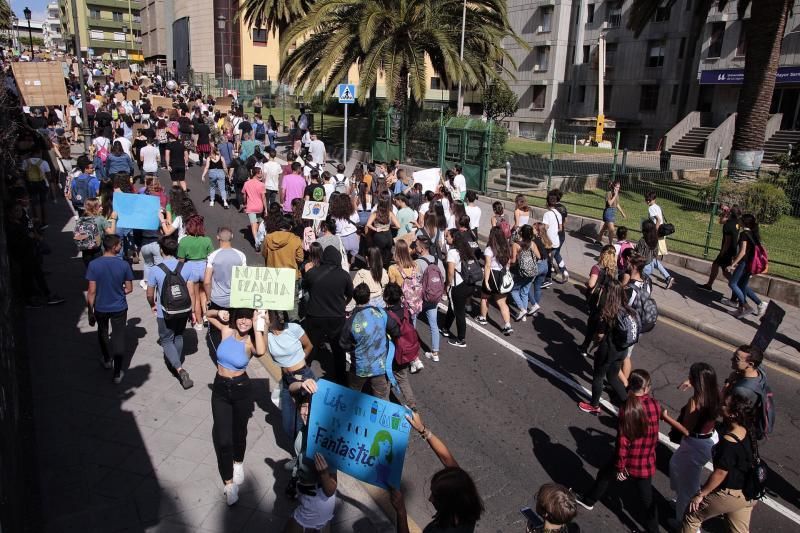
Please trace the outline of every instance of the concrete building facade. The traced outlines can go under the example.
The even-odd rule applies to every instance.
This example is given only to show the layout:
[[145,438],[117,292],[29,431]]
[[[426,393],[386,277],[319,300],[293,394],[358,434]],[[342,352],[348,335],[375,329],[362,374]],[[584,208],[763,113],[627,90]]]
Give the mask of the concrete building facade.
[[[62,32],[67,42],[71,42],[76,28],[80,31],[81,45],[84,53],[107,60],[125,60],[139,62],[143,60],[142,54],[141,21],[140,13],[144,4],[142,0],[75,0],[77,4],[78,20],[74,21],[72,15],[71,0],[59,0],[60,16],[62,23]],[[67,48],[72,49],[71,43]]]
[[60,10],[58,2],[50,2],[47,6],[47,16],[43,26],[44,42],[46,48],[52,52],[62,52],[66,51],[66,44],[61,31],[61,25]]

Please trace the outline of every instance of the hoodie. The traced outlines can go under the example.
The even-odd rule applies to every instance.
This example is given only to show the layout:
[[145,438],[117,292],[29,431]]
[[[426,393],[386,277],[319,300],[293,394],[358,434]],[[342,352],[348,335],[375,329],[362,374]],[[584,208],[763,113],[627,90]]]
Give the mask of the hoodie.
[[304,286],[310,296],[306,308],[307,315],[315,317],[322,317],[345,318],[345,307],[352,297],[353,293],[353,285],[352,280],[348,272],[341,268],[342,257],[338,249],[331,246],[324,249],[320,265],[309,270],[305,275]]
[[272,232],[268,234],[262,247],[262,254],[265,259],[265,266],[275,268],[290,268],[296,271],[296,279],[300,279],[300,273],[298,267],[299,263],[303,262],[304,254],[301,240],[295,235],[288,231],[281,230]]

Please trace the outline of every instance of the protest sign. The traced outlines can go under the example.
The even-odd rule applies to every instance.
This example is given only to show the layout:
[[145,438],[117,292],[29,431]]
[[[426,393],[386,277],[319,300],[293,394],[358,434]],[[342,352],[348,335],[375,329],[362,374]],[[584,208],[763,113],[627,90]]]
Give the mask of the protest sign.
[[12,62],[13,75],[17,81],[18,88],[26,106],[60,106],[69,104],[61,63],[57,62]]
[[441,182],[441,168],[432,168],[414,172],[412,176],[415,184],[419,183],[422,184],[423,192],[432,191],[436,192]]
[[131,102],[135,102],[139,100],[140,98],[140,92],[137,90],[131,89],[127,89],[126,99]]
[[225,97],[217,97],[215,100],[215,108],[221,110],[227,110],[231,108],[233,102],[233,98],[229,96]]
[[305,201],[302,214],[302,219],[319,220],[323,220],[327,218],[329,205],[327,202]]
[[294,305],[296,270],[288,268],[234,266],[231,283],[230,308],[244,308],[278,310],[292,310]]
[[114,94],[114,100],[119,103],[123,102],[125,100],[125,96],[120,92],[118,92]]
[[115,82],[120,83],[131,82],[131,74],[130,69],[126,68],[116,69],[114,76]]
[[155,109],[161,107],[168,110],[173,108],[173,102],[172,98],[153,95],[149,96],[151,102],[151,106]]
[[113,207],[119,218],[117,225],[121,228],[155,230],[159,229],[160,225],[159,217],[160,203],[158,196],[153,196],[141,194],[134,194],[115,192],[113,196]]
[[408,442],[410,424],[405,417],[410,411],[404,407],[336,384],[326,380],[319,380],[318,389],[312,398],[307,440],[306,457],[312,460],[316,452],[322,454],[330,466],[368,483],[384,488],[400,486],[405,454]]

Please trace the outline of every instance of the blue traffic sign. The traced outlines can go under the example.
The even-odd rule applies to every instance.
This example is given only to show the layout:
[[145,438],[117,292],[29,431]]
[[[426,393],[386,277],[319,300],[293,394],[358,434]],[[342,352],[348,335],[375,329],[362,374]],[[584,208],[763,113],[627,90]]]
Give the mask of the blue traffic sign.
[[351,104],[355,103],[356,95],[356,86],[353,84],[339,84],[337,87],[337,91],[339,103],[346,104]]

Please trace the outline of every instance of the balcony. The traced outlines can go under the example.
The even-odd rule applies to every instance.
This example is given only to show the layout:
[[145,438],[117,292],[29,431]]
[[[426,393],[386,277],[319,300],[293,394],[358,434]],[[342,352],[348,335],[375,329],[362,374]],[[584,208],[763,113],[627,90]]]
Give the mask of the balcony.
[[130,37],[124,41],[111,40],[105,39],[95,39],[89,38],[89,47],[100,49],[121,49],[141,51],[141,42],[135,42],[131,45]]
[[138,11],[144,8],[144,2],[139,0],[86,0],[87,6],[93,6],[108,7],[123,10],[127,10],[129,5],[130,5],[131,10]]
[[141,22],[133,22],[132,24],[126,20],[121,21],[100,17],[101,18],[93,17],[88,17],[88,25],[90,29],[96,28],[103,29],[115,29],[120,30],[125,26],[131,28],[135,31],[141,31]]

